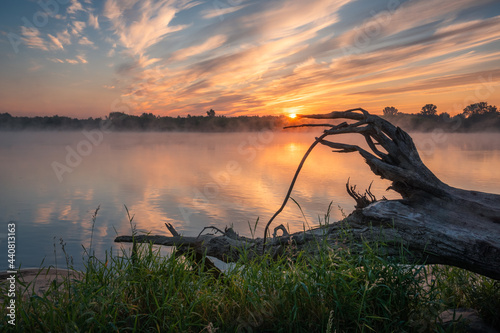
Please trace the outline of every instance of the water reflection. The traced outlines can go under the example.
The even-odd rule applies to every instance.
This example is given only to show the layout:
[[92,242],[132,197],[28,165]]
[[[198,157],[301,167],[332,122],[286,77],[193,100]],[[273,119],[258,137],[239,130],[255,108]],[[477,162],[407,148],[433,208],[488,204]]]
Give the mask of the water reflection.
[[[178,231],[191,235],[197,234],[205,225],[232,226],[243,235],[251,236],[248,224],[253,225],[259,217],[257,235],[261,235],[266,222],[280,206],[298,164],[317,133],[248,133],[228,134],[174,133],[111,133],[73,168],[64,174],[60,183],[51,164],[55,161],[65,164],[68,146],[75,148],[85,137],[79,132],[61,133],[0,133],[0,204],[2,225],[14,220],[18,225],[18,245],[17,260],[25,266],[37,266],[45,256],[47,265],[54,262],[54,243],[58,244],[61,237],[67,243],[66,248],[80,266],[81,245],[89,246],[92,229],[92,215],[97,207],[101,207],[94,230],[94,248],[98,256],[111,247],[118,247],[112,241],[116,234],[129,234],[131,228],[123,205],[135,216],[133,221],[142,232],[167,234],[164,223],[172,223]],[[473,135],[447,134],[436,139],[428,134],[414,134],[414,139],[425,163],[442,180],[453,186],[495,193],[500,193],[500,134]],[[301,173],[292,196],[300,204],[306,215],[307,223],[314,225],[324,214],[330,202],[350,213],[355,202],[346,195],[345,184],[348,178],[362,190],[373,182],[372,191],[378,197],[398,198],[397,193],[385,192],[390,183],[374,176],[358,154],[332,154],[329,148],[318,146],[309,157]],[[274,223],[288,225],[292,231],[302,230],[306,222],[297,206],[291,202]],[[347,135],[337,139],[343,142],[363,144],[362,138]],[[340,208],[332,211],[332,220],[342,219]],[[0,269],[6,269],[6,261],[1,258]],[[61,257],[62,253],[59,249],[55,256]]]

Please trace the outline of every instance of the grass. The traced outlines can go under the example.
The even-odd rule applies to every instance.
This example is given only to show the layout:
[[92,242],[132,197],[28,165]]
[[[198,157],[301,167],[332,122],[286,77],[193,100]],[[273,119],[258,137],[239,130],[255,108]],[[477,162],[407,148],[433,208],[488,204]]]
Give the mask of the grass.
[[[316,257],[288,253],[274,261],[265,256],[256,261],[243,258],[219,279],[192,262],[193,258],[175,253],[163,258],[157,248],[149,244],[133,245],[133,252],[114,256],[110,250],[103,258],[96,258],[90,249],[84,251],[86,265],[79,279],[66,278],[60,285],[55,283],[42,295],[30,295],[30,285],[25,286],[23,293],[18,295],[16,303],[16,326],[12,327],[4,319],[0,324],[0,331],[57,332],[274,332],[459,332],[459,324],[445,327],[437,320],[438,314],[447,308],[473,307],[493,325],[499,325],[500,289],[497,282],[457,268],[400,265],[400,258],[387,258],[380,255],[383,244],[365,244],[361,255],[351,255],[349,249],[339,248],[334,250],[318,242],[321,249]],[[66,260],[67,268],[72,269],[71,261]],[[6,304],[0,306],[6,314]]]

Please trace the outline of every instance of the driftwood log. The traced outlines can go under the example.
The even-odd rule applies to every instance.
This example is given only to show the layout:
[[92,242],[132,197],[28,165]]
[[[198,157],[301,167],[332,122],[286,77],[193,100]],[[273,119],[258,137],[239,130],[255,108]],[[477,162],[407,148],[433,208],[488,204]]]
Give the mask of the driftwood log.
[[[220,236],[210,235],[200,235],[196,237],[184,237],[177,234],[172,237],[158,236],[135,236],[136,241],[151,242],[158,244],[190,247],[227,262],[237,260],[241,249],[245,248],[247,253],[260,256],[265,241],[266,250],[273,254],[281,253],[288,244],[295,244],[299,249],[314,252],[317,247],[307,245],[321,239],[336,247],[339,234],[345,231],[346,224],[354,242],[348,245],[355,249],[356,243],[376,241],[382,238],[387,245],[387,255],[399,255],[402,242],[409,251],[409,259],[416,263],[443,264],[460,267],[500,281],[500,195],[466,190],[452,187],[439,180],[422,162],[411,137],[400,128],[377,116],[359,108],[345,111],[337,111],[326,114],[298,116],[302,118],[323,119],[345,119],[349,121],[338,124],[304,124],[291,127],[316,126],[328,127],[310,148],[319,143],[332,148],[334,152],[344,153],[357,152],[362,156],[374,174],[392,181],[391,189],[399,193],[402,198],[398,200],[376,200],[369,189],[363,194],[357,193],[355,187],[347,184],[347,192],[356,200],[356,208],[343,222],[288,235],[276,236],[266,241],[268,224],[263,238],[251,239],[239,236],[231,229],[226,229]],[[364,136],[368,149],[355,145],[325,140],[326,137],[346,133],[355,133]],[[116,237],[115,242],[132,241],[131,236]]]

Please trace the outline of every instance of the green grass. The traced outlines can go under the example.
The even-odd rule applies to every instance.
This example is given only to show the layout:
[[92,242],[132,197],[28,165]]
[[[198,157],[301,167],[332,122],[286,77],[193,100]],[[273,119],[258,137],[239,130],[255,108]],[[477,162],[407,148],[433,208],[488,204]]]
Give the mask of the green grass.
[[[94,257],[90,248],[84,252],[86,264],[80,279],[67,279],[59,286],[54,284],[42,295],[29,296],[30,284],[16,299],[16,327],[11,327],[4,319],[0,324],[0,331],[53,332],[313,332],[457,332],[460,326],[442,327],[436,316],[446,308],[473,307],[494,325],[498,325],[500,290],[497,282],[456,268],[421,266],[412,267],[400,265],[401,258],[388,259],[380,255],[383,244],[364,245],[362,255],[352,255],[347,248],[332,249],[318,242],[319,256],[313,257],[298,252],[292,256],[288,253],[274,261],[265,256],[256,260],[242,259],[220,279],[194,264],[192,258],[174,254],[163,258],[156,247],[146,244],[137,244],[131,254],[123,251],[121,255],[112,255],[110,250],[102,259]],[[2,313],[6,313],[5,304],[1,304]]]

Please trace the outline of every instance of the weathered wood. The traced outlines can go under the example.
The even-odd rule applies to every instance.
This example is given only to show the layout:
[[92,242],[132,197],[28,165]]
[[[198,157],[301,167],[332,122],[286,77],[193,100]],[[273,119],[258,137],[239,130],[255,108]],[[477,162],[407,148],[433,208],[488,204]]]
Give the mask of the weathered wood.
[[357,209],[356,213],[349,217],[350,222],[367,222],[380,225],[384,231],[386,237],[403,240],[414,253],[430,258],[434,261],[464,268],[500,280],[500,195],[454,188],[442,182],[424,165],[411,138],[406,132],[383,119],[358,108],[341,112],[334,112],[324,115],[307,115],[302,118],[329,119],[348,119],[356,122],[349,124],[343,124],[323,131],[329,135],[348,133],[357,133],[363,136],[371,152],[358,146],[324,140],[319,143],[333,148],[338,152],[358,152],[365,160],[375,174],[392,181],[391,189],[402,195],[402,200],[382,200]]
[[175,229],[172,224],[168,223],[165,223],[165,225],[171,234],[175,237],[180,237],[180,235]]
[[[457,266],[495,279],[500,280],[500,195],[454,188],[442,182],[424,165],[411,138],[406,132],[383,119],[359,108],[316,115],[299,115],[300,118],[325,119],[348,119],[351,123],[344,122],[338,125],[321,124],[329,128],[317,139],[308,152],[319,142],[341,153],[358,152],[376,175],[392,181],[391,189],[399,193],[402,198],[398,200],[376,200],[369,188],[364,195],[357,193],[354,186],[346,185],[348,192],[357,202],[356,209],[341,223],[335,223],[325,227],[266,240],[267,230],[273,219],[282,209],[293,188],[293,182],[282,206],[266,226],[266,232],[263,239],[252,239],[236,236],[171,237],[147,236],[143,240],[165,245],[195,246],[224,261],[236,260],[242,248],[251,255],[261,255],[264,243],[272,253],[279,253],[281,248],[292,242],[302,249],[313,252],[318,249],[312,245],[319,239],[324,240],[331,246],[335,246],[346,225],[355,243],[349,245],[356,249],[356,243],[376,241],[382,238],[388,246],[387,254],[399,254],[401,242],[410,250],[410,259],[416,262],[436,263]],[[369,150],[359,146],[326,140],[326,137],[346,133],[355,133],[364,136]],[[116,241],[132,240],[121,235]],[[311,126],[311,124],[301,124],[293,127]],[[140,236],[136,236],[136,241],[140,241]]]

